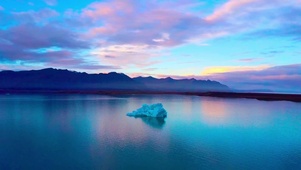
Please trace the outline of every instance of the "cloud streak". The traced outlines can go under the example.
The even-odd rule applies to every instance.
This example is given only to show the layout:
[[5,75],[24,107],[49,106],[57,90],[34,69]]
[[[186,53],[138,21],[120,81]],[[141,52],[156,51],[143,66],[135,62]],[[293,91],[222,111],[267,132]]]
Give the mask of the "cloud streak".
[[206,17],[206,20],[210,22],[216,22],[222,20],[223,20],[228,17],[232,15],[237,15],[237,11],[240,11],[242,8],[247,7],[256,3],[260,2],[260,0],[230,0],[224,4],[220,7],[215,10],[212,14]]
[[45,3],[50,6],[55,6],[57,4],[57,0],[44,0]]
[[293,64],[291,65],[276,66],[258,70],[234,71],[225,72],[219,73],[215,73],[208,75],[202,78],[208,78],[220,81],[229,85],[234,88],[239,89],[268,89],[276,91],[285,92],[301,92],[300,85],[301,87],[301,64]]

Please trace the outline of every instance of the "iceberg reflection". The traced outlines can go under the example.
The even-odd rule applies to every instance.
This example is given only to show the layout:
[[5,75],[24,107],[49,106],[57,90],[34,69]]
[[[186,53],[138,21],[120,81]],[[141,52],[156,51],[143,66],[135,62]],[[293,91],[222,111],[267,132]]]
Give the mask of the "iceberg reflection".
[[141,118],[143,122],[153,128],[157,129],[161,129],[165,126],[165,122],[166,123],[164,118],[160,118],[146,117],[140,117],[140,120]]

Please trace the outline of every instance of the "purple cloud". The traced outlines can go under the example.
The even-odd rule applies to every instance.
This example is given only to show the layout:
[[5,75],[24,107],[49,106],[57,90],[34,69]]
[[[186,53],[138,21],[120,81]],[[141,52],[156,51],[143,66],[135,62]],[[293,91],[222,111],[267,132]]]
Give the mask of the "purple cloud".
[[116,66],[107,65],[103,65],[92,62],[86,61],[86,60],[82,58],[77,58],[73,56],[76,56],[75,52],[67,51],[55,51],[53,52],[48,52],[41,55],[40,55],[43,59],[44,57],[45,67],[65,68],[76,69],[93,70],[108,69],[112,70],[111,69],[117,70],[115,69],[121,69],[120,67]]
[[261,59],[259,58],[244,58],[242,59],[237,60],[240,62],[253,62]]
[[65,25],[52,19],[60,15],[55,11],[51,9],[45,9],[37,11],[14,12],[8,13],[4,13],[0,11],[0,15],[9,22],[2,22],[6,24],[9,23],[13,24],[6,27],[0,27],[0,59],[1,63],[5,63],[13,66],[17,63],[21,63],[24,68],[29,64],[34,64],[43,65],[44,67],[75,68],[86,70],[113,69],[120,69],[120,67],[105,64],[101,64],[96,61],[90,61],[88,56],[81,56],[81,50],[89,50],[92,44],[81,37],[81,33],[75,31],[64,27]]
[[[231,0],[222,5],[211,14],[203,16],[198,13],[191,12],[188,8],[195,7],[196,2],[187,0],[183,1],[159,1],[140,1],[128,0],[124,1],[116,0],[96,2],[91,4],[78,13],[73,12],[69,12],[68,15],[77,17],[79,21],[72,21],[73,24],[78,25],[87,30],[84,36],[88,39],[92,39],[100,45],[104,51],[114,45],[133,45],[137,46],[146,45],[150,48],[167,48],[189,43],[201,43],[207,40],[234,34],[248,32],[251,30],[266,30],[273,26],[279,28],[283,19],[289,20],[289,15],[285,14],[288,9],[296,8],[296,0],[290,0],[286,2],[281,0],[277,0],[272,4],[267,0],[247,0],[241,1]],[[124,58],[124,55],[120,56],[120,51],[108,55],[116,56],[120,59]],[[265,12],[272,9],[278,12]],[[271,20],[270,25],[265,21]],[[130,56],[126,59],[133,60]],[[295,31],[294,35],[300,34]],[[116,60],[109,60],[114,63]],[[292,15],[298,14],[294,12]],[[175,8],[170,8],[171,5]]]
[[[87,36],[104,40],[108,43],[121,44],[142,44],[162,46],[172,46],[181,44],[192,37],[193,37],[193,32],[201,31],[202,25],[205,26],[203,19],[199,16],[183,12],[178,9],[163,8],[168,4],[162,3],[155,3],[149,2],[137,3],[137,1],[128,0],[126,1],[109,1],[93,3],[83,10],[80,15],[83,20],[89,20],[93,23],[93,27],[89,29]],[[142,10],[142,6],[148,6],[148,10]],[[186,1],[186,5],[192,2]]]
[[[79,36],[74,33],[67,30],[54,25],[47,25],[41,26],[30,24],[26,24],[13,27],[6,30],[0,30],[0,56],[2,61],[21,61],[33,63],[50,63],[55,60],[60,61],[59,58],[66,58],[71,59],[76,56],[76,51],[80,49],[84,49],[89,48],[89,43],[83,41],[78,38]],[[61,50],[53,52],[53,51],[40,52],[44,49],[52,48],[57,47],[61,49]],[[73,52],[72,52],[67,49],[73,49]]]
[[89,44],[79,39],[79,37],[77,34],[66,29],[58,26],[49,24],[41,26],[30,24],[23,24],[25,25],[20,25],[10,28],[6,30],[0,30],[0,37],[10,43],[11,45],[16,46],[23,48],[30,49],[43,48],[47,47],[56,46],[63,48],[76,48],[74,49],[83,48],[88,48]]
[[14,20],[17,21],[18,24],[29,23],[33,24],[34,23],[39,23],[39,24],[43,23],[47,23],[49,19],[57,17],[60,15],[57,11],[47,8],[37,11],[29,10],[31,11],[17,12],[12,12],[11,15]]
[[208,78],[220,81],[228,85],[233,88],[240,89],[271,89],[269,90],[288,92],[288,91],[295,92],[301,92],[301,64],[295,64],[291,65],[287,65],[279,66],[272,67],[258,71],[245,71],[229,72],[210,75],[205,77],[200,78]]

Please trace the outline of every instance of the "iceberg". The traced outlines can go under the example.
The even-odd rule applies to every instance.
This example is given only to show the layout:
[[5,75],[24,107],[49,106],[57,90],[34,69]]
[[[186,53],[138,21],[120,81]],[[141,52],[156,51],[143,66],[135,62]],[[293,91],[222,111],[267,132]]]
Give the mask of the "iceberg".
[[163,118],[167,117],[167,113],[165,109],[163,107],[162,103],[156,103],[158,104],[146,105],[148,104],[143,104],[142,107],[130,113],[127,113],[127,116],[134,117],[150,117]]

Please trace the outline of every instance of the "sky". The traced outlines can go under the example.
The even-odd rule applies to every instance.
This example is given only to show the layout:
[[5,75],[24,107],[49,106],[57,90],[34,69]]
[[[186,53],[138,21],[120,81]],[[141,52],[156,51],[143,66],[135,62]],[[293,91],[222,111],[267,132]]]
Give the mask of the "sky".
[[100,1],[86,0],[16,0],[1,0],[0,5],[0,70],[32,70],[50,67],[92,73],[102,73],[114,71],[124,73],[132,77],[139,76],[208,79],[219,81],[235,89],[250,90],[256,90],[267,89],[276,91],[301,92],[301,0],[158,0],[106,0]]

